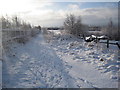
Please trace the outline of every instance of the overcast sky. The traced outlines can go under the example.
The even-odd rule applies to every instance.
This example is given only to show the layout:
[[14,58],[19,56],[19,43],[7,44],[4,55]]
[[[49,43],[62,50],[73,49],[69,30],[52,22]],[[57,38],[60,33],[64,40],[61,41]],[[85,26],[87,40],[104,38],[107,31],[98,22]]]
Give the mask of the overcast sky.
[[98,2],[98,0],[92,0],[88,2],[88,0],[84,0],[84,2],[81,0],[66,0],[66,3],[65,0],[0,0],[0,15],[6,15],[11,16],[16,15],[20,17],[24,20],[28,22],[29,22],[34,25],[49,26],[62,26],[66,15],[71,13],[77,16],[81,16],[82,18],[82,22],[86,24],[92,25],[98,24],[103,25],[108,23],[110,17],[111,19],[112,17],[113,22],[116,23],[118,22],[118,5],[117,1],[119,0],[100,0],[103,2]]

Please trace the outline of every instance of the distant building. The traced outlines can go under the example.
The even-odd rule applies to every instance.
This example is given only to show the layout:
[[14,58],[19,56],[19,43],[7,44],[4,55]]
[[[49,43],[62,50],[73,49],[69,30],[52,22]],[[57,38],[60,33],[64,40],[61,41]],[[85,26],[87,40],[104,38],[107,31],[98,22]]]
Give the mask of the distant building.
[[95,26],[91,26],[90,28],[89,26],[89,31],[101,31],[101,27]]
[[101,27],[97,26],[90,26],[88,31],[90,36],[91,35],[93,34],[94,35],[101,35],[102,29],[101,31]]

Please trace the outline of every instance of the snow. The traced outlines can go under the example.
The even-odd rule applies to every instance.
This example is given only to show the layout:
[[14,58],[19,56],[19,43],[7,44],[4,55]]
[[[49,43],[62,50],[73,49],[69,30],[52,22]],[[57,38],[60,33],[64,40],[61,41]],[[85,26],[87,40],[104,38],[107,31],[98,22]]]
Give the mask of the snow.
[[[109,39],[109,43],[114,43],[114,44],[118,43],[118,41],[110,40]],[[107,40],[100,40],[100,42],[108,43],[107,42]]]
[[[5,58],[3,62],[3,82],[2,84],[4,88],[56,88],[118,88],[118,72],[120,71],[118,65],[120,65],[120,61],[118,61],[118,50],[117,46],[112,46],[111,44],[110,49],[106,48],[105,44],[90,42],[84,42],[84,40],[76,38],[76,37],[71,35],[65,34],[60,34],[59,30],[58,32],[57,30],[57,34],[54,30],[54,35],[51,36],[50,42],[46,42],[46,39],[42,33],[35,37],[25,44],[22,44],[14,43],[8,51],[5,56]],[[104,61],[99,61],[102,60]]]
[[102,36],[100,36],[96,38],[102,39],[106,38],[107,40],[108,37],[104,35]]
[[2,61],[0,61],[0,89],[2,89]]
[[62,30],[61,31],[59,30],[50,30],[48,31],[52,32],[56,34],[60,34]]
[[0,90],[2,87],[2,32],[1,25],[1,21],[0,23]]
[[96,38],[96,36],[95,35],[91,35],[92,38]]
[[86,40],[90,39],[90,37],[85,37]]

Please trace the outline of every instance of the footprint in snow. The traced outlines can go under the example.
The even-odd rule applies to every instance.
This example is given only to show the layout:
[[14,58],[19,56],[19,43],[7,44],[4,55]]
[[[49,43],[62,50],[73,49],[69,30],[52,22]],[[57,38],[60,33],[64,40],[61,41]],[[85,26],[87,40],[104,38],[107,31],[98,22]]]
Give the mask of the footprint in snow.
[[81,88],[81,86],[79,85],[76,86],[79,88]]
[[24,61],[25,60],[30,58],[31,57],[27,54],[22,54],[20,60]]
[[102,73],[106,73],[112,71],[113,72],[117,72],[119,69],[120,68],[113,65],[109,65],[111,66],[106,67],[106,70]]
[[82,78],[78,78],[78,79],[87,84],[94,88],[96,88],[96,86],[94,85],[92,85],[94,84]]
[[91,63],[91,61],[87,61],[87,63]]
[[70,55],[74,55],[76,53],[72,52],[70,53],[68,54]]
[[78,61],[76,62],[83,61],[84,61],[84,58],[79,56],[77,56],[72,59]]
[[73,66],[71,66],[66,63],[65,62],[65,66],[69,69],[73,68],[71,67]]
[[118,80],[118,77],[113,75],[112,74],[110,78],[116,80]]
[[86,61],[88,60],[82,59],[82,61]]

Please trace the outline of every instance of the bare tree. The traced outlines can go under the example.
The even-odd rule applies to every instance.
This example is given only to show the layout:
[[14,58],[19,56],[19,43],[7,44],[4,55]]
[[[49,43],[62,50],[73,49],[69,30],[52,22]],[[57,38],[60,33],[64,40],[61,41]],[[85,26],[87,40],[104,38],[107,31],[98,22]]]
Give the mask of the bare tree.
[[65,28],[67,31],[69,33],[73,34],[73,30],[75,25],[75,20],[76,20],[74,15],[70,14],[71,15],[67,15],[67,16],[64,23]]
[[83,34],[82,26],[81,17],[79,17],[81,16],[77,17],[74,29],[75,29],[76,32],[75,33],[76,36],[80,36],[78,35]]
[[107,26],[105,27],[107,27],[105,33],[103,34],[105,34],[110,38],[108,39],[115,40],[120,40],[119,35],[119,29],[117,24],[114,24],[112,18],[110,18]]
[[82,26],[83,26],[81,21],[82,21],[80,16],[76,17],[75,15],[71,14],[69,16],[68,14],[64,22],[64,26],[66,31],[67,32],[74,35],[79,36],[81,34],[83,34]]

